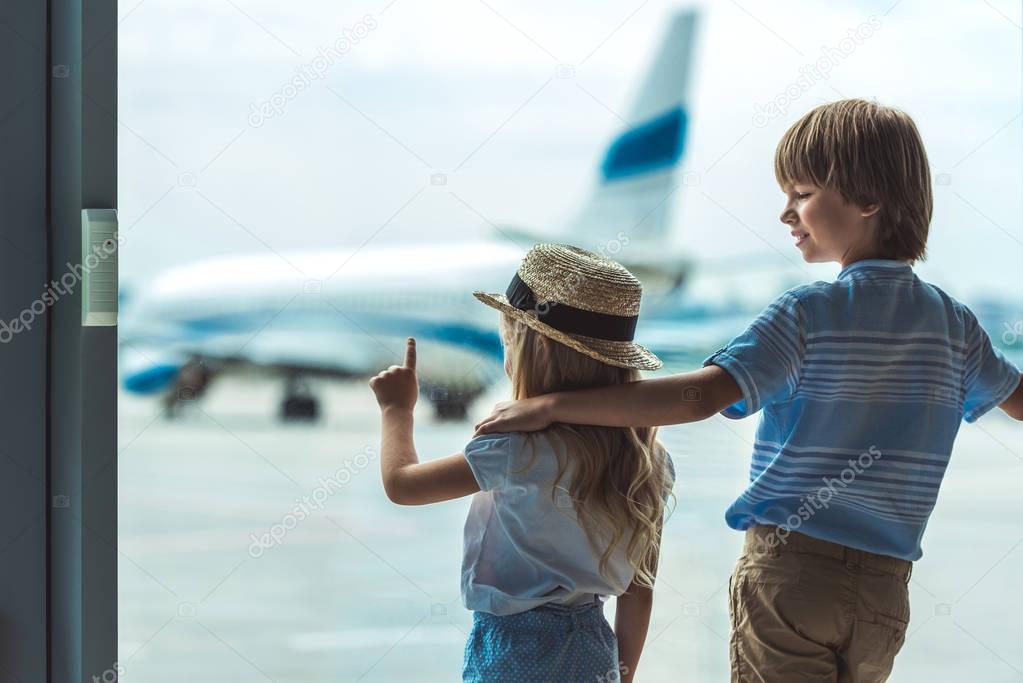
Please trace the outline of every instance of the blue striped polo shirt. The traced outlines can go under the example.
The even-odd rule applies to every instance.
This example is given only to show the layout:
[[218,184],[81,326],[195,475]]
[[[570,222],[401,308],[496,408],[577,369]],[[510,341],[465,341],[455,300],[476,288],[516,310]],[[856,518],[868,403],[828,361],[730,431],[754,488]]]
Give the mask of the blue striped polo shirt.
[[762,410],[753,449],[748,486],[726,511],[726,524],[740,530],[759,524],[770,524],[862,550],[913,560],[922,557],[921,539],[938,492],[961,420],[972,422],[1008,398],[1020,382],[1020,372],[992,343],[970,310],[938,288],[919,279],[906,261],[870,259],[849,264],[832,283],[821,281],[792,288],[773,301],[746,330],[703,362],[725,368],[742,389],[742,399],[721,412],[729,418],[741,418]]

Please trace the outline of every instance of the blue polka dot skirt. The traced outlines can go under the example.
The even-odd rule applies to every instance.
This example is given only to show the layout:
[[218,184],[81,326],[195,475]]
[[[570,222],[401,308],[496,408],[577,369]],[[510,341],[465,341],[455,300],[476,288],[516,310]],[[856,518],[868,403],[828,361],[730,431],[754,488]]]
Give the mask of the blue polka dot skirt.
[[617,640],[603,613],[603,602],[596,600],[590,603],[572,606],[551,603],[517,614],[502,616],[477,611],[473,613],[473,625],[466,645],[462,674],[462,683],[568,683],[572,682],[609,683],[619,681],[619,657]]

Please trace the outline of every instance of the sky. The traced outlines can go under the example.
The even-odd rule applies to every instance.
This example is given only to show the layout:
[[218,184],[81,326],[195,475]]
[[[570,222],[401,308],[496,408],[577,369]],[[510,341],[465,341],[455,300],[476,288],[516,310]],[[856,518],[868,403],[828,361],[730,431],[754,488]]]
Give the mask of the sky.
[[[687,184],[672,197],[676,228],[665,248],[684,251],[703,264],[745,259],[797,264],[808,280],[835,276],[837,264],[803,265],[786,227],[778,221],[783,198],[773,176],[773,149],[788,126],[815,105],[844,97],[867,97],[901,108],[913,116],[924,138],[935,182],[929,258],[917,272],[963,298],[1003,295],[1023,300],[1023,121],[1021,117],[1021,14],[1019,2],[991,0],[772,3],[724,0],[693,5],[651,0],[627,3],[466,0],[352,2],[235,0],[121,0],[119,34],[119,214],[122,235],[122,284],[128,288],[173,265],[219,254],[457,241],[491,236],[491,224],[512,224],[546,230],[568,223],[591,191],[606,145],[616,134],[670,13],[692,6],[701,10],[687,144],[682,162]],[[833,57],[828,77],[806,77],[807,69],[828,53]],[[309,86],[286,94],[287,82],[300,74]],[[781,96],[785,109],[756,117]],[[281,106],[261,116],[260,104],[274,100]],[[445,185],[430,184],[437,172],[446,176]],[[319,50],[336,46],[329,62]]]

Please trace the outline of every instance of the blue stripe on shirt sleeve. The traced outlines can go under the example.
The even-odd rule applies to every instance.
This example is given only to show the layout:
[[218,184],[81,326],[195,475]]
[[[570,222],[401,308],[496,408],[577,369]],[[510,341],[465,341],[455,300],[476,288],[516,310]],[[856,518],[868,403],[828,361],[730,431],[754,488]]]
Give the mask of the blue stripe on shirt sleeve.
[[704,360],[703,365],[715,364],[726,370],[736,381],[742,392],[743,399],[722,411],[724,416],[735,419],[751,415],[770,403],[787,400],[798,387],[806,345],[806,315],[799,299],[790,289],[765,308],[743,333],[734,338],[730,343]]

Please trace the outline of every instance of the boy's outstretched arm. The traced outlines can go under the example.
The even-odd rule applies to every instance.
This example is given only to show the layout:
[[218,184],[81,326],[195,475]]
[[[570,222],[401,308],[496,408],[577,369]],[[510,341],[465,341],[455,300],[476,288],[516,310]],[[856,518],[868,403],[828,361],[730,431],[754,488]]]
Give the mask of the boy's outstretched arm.
[[555,422],[621,427],[657,426],[686,423],[705,419],[742,399],[741,389],[728,372],[716,365],[709,365],[696,371],[619,385],[567,392],[559,392],[521,400],[498,403],[490,415],[476,425],[476,435],[495,432],[532,431],[542,429]]
[[1014,419],[1023,421],[1023,374],[1021,374],[1020,382],[1013,393],[1000,406],[1001,409]]

